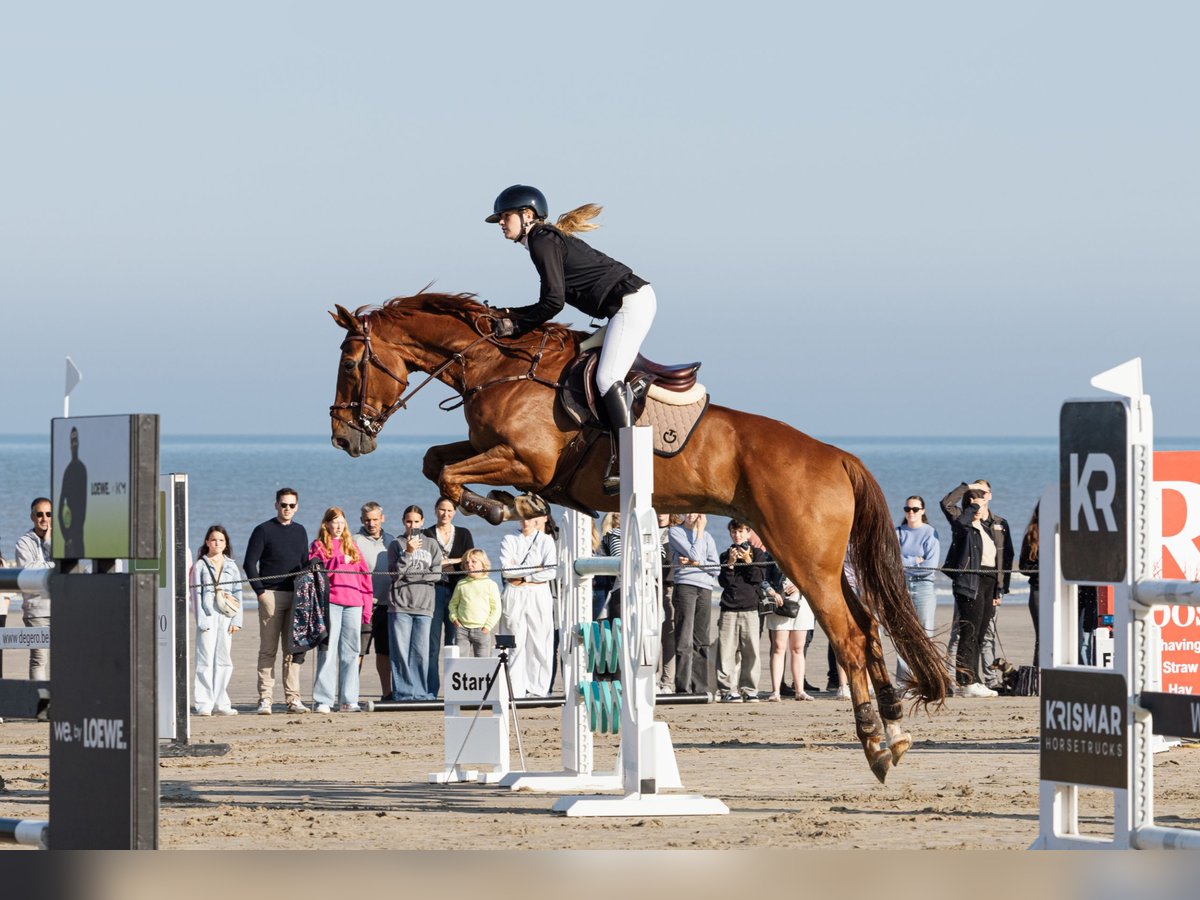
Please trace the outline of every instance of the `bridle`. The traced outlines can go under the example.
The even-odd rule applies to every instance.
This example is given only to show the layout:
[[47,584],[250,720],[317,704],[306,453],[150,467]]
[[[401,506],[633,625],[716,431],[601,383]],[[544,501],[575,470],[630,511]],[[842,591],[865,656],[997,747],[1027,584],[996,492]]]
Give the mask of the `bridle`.
[[[540,346],[532,358],[529,372],[515,376],[504,376],[470,388],[466,384],[466,363],[465,354],[480,343],[489,342],[499,345],[496,338],[491,333],[483,334],[461,350],[454,352],[442,363],[431,371],[419,385],[406,394],[409,381],[390,370],[373,350],[371,334],[371,320],[368,314],[356,317],[362,326],[361,332],[348,335],[340,348],[345,355],[351,342],[362,341],[364,348],[358,367],[360,386],[358,399],[330,405],[331,416],[337,410],[353,411],[357,417],[346,424],[372,438],[381,431],[389,417],[398,410],[406,407],[409,400],[452,365],[459,362],[463,370],[459,399],[449,398],[438,406],[447,411],[455,409],[476,393],[494,385],[521,380],[533,381],[555,389],[559,387],[558,382],[548,381],[537,374],[537,367],[544,353],[548,335],[543,333]],[[368,375],[372,366],[378,369],[399,384],[401,396],[383,411],[367,402],[367,387]]]

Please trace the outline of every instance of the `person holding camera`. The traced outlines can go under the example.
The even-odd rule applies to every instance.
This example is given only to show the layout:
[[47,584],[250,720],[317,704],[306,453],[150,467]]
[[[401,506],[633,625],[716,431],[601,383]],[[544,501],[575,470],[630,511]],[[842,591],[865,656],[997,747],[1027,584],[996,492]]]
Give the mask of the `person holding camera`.
[[403,515],[404,534],[391,543],[388,552],[388,571],[395,573],[389,603],[389,614],[392,700],[431,700],[437,698],[429,693],[429,667],[438,663],[436,659],[430,660],[430,635],[436,604],[436,587],[442,576],[442,550],[437,540],[422,535],[423,513],[420,507],[413,505],[406,508]]
[[981,642],[1004,593],[1008,592],[1014,551],[1007,521],[991,512],[988,507],[992,492],[986,482],[978,481],[971,484],[962,484],[942,498],[941,507],[951,526],[952,540],[945,564],[952,582],[958,620],[956,667],[957,695],[965,697],[995,697],[998,693],[981,683],[979,676]]
[[722,589],[718,630],[717,680],[722,702],[758,702],[760,619],[760,585],[765,579],[766,554],[750,544],[750,525],[735,519],[729,522],[729,531],[733,544],[721,555],[718,582]]

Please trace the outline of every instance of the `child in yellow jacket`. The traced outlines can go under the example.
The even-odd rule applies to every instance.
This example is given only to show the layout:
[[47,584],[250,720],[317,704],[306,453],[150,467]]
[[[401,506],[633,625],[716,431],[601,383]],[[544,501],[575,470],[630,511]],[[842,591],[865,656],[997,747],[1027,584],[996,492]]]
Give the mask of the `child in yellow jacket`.
[[457,583],[449,605],[449,616],[451,623],[457,627],[457,644],[461,657],[489,657],[492,651],[492,632],[499,620],[501,613],[501,599],[498,585],[488,576],[490,561],[485,551],[477,547],[465,552],[462,561],[468,574]]

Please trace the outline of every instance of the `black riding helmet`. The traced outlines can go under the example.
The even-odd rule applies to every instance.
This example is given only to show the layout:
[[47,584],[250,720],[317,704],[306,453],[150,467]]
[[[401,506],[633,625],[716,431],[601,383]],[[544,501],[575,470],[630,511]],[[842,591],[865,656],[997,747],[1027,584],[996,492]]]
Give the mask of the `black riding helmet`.
[[544,194],[538,189],[531,186],[518,184],[508,187],[497,196],[494,202],[493,214],[486,218],[485,222],[492,224],[498,223],[501,215],[508,211],[528,208],[533,209],[536,219],[545,219],[548,215],[548,203]]

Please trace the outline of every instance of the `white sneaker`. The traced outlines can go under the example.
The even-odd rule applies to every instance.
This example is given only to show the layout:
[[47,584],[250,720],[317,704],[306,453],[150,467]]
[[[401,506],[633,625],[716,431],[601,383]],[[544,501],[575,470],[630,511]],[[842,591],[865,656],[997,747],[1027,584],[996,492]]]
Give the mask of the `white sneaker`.
[[848,685],[842,685],[837,690],[835,696],[838,699],[851,699],[851,693]]
[[[294,700],[287,705],[287,712],[294,714],[306,714],[310,711],[300,700]],[[326,711],[328,711],[328,707],[326,707]]]
[[355,703],[356,704],[342,704],[340,707],[340,712],[353,713],[357,713],[362,711],[359,704]]
[[328,714],[332,712],[331,707],[327,704],[319,704],[315,707],[314,711],[319,714]]
[[264,699],[260,701],[257,710],[257,714],[262,715],[272,715],[272,705],[270,699]]
[[726,703],[740,703],[744,701],[739,694],[728,692],[721,697],[721,702]]
[[239,714],[237,709],[231,707],[227,708],[218,708],[213,711],[213,715],[220,716],[236,716]]
[[194,711],[194,715],[200,717],[208,717],[212,715],[212,710],[202,710],[198,709]]
[[747,693],[742,695],[744,702],[749,703],[755,703],[760,702],[759,698],[757,694]]

